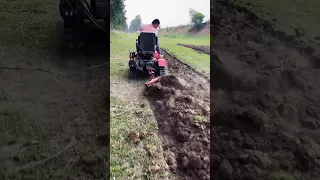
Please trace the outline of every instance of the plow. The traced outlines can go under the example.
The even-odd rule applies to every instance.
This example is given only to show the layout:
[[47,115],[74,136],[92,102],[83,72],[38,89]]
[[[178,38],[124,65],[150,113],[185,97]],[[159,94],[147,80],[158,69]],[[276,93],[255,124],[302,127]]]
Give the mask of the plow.
[[163,55],[159,54],[156,50],[157,42],[157,37],[152,33],[140,33],[137,40],[136,41],[136,45],[137,49],[136,52],[130,52],[129,57],[129,59],[130,77],[134,79],[136,78],[138,73],[140,72],[149,74],[149,81],[145,83],[145,87],[149,87],[158,82],[166,75],[167,62],[164,58]]

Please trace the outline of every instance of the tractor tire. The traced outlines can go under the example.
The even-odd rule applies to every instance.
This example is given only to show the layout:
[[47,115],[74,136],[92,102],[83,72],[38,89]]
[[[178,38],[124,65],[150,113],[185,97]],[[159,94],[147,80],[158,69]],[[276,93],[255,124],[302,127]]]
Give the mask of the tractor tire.
[[80,17],[72,16],[74,17],[66,17],[64,20],[65,36],[65,40],[67,48],[73,52],[82,53],[84,52],[85,38],[85,28],[84,19]]
[[161,67],[159,68],[160,74],[160,76],[163,77],[166,75],[166,71],[165,67]]
[[137,76],[138,71],[137,70],[136,68],[132,67],[131,66],[130,71],[129,77],[131,80],[135,80]]

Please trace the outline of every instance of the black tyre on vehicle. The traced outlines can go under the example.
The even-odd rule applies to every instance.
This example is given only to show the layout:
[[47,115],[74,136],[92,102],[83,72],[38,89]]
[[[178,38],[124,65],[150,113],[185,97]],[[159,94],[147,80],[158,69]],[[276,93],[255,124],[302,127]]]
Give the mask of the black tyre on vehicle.
[[130,71],[129,78],[133,80],[134,79],[136,79],[138,71],[137,70],[135,67],[130,67]]
[[85,32],[85,28],[84,19],[80,17],[72,16],[74,17],[68,17],[64,18],[65,36],[65,41],[67,46],[70,50],[78,52],[82,52],[84,49],[85,41],[85,37],[86,33]]
[[136,79],[137,75],[137,69],[134,61],[130,60],[129,60],[128,64],[130,69],[129,70],[129,78],[132,79]]
[[59,7],[60,15],[63,19],[64,23],[65,37],[65,44],[67,49],[77,53],[80,52],[81,54],[84,50],[86,35],[86,29],[85,25],[84,16],[76,7],[74,3],[74,1],[70,1],[60,0],[59,3]]

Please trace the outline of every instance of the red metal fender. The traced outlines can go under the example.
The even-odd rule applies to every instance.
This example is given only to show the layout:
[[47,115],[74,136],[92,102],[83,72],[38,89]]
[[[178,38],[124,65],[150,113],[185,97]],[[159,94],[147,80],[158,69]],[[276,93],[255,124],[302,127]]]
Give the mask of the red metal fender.
[[159,59],[157,60],[159,67],[166,67],[167,65],[167,61],[164,59]]

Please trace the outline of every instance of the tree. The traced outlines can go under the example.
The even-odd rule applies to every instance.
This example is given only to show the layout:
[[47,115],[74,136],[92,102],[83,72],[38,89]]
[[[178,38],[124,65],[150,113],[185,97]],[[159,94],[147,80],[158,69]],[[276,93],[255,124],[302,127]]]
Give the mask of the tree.
[[125,23],[123,29],[124,32],[128,32],[129,28],[128,30],[128,25],[129,24]]
[[189,9],[189,13],[191,20],[191,22],[194,27],[197,27],[201,25],[205,16],[201,13],[200,12],[193,9]]
[[110,0],[110,9],[109,7],[110,13],[110,28],[112,29],[123,30],[127,27],[125,14],[126,13],[125,9],[124,0]]
[[140,30],[142,23],[141,17],[142,16],[138,15],[130,22],[129,31],[130,32],[135,32]]

